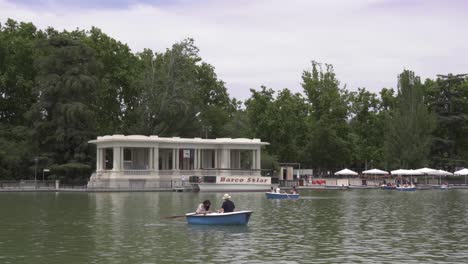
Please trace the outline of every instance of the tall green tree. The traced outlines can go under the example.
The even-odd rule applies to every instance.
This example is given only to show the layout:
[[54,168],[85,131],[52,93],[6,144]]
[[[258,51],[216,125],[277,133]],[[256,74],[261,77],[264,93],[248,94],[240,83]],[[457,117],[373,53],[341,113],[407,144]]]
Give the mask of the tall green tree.
[[140,96],[140,91],[133,85],[138,75],[142,70],[142,66],[136,55],[132,53],[128,45],[122,43],[110,37],[99,29],[93,26],[90,31],[74,31],[73,34],[94,51],[96,60],[102,65],[102,69],[97,74],[98,84],[98,88],[96,92],[96,114],[97,134],[102,135],[120,133],[126,133],[129,127],[134,126],[136,120],[130,119],[131,114],[135,109],[138,104]]
[[340,84],[334,72],[332,65],[324,64],[324,71],[321,64],[313,61],[311,70],[303,72],[302,79],[303,81],[302,86],[307,97],[311,110],[309,122],[308,144],[305,151],[306,159],[310,161],[310,165],[323,170],[330,170],[335,168],[342,167],[349,163],[351,159],[351,146],[349,143],[349,126],[347,123],[348,111],[348,107],[346,99],[348,95],[345,88],[339,88]]
[[382,103],[379,99],[376,94],[370,92],[360,87],[357,92],[351,92],[349,96],[350,110],[351,117],[349,122],[351,131],[351,137],[353,148],[353,159],[356,167],[367,169],[369,166],[376,167],[381,167],[383,160],[383,145],[382,136],[384,131],[383,126]]
[[450,74],[445,75],[439,75],[435,81],[431,80],[426,80],[425,84],[428,104],[431,110],[436,114],[437,120],[437,126],[434,132],[434,141],[431,151],[431,162],[434,167],[443,167],[447,169],[454,169],[455,167],[468,166],[468,151],[468,139],[466,136],[468,132],[468,74],[462,74],[456,75]]
[[420,78],[410,71],[406,70],[399,75],[398,86],[398,101],[397,106],[391,113],[386,120],[385,143],[384,142],[386,160],[391,168],[416,168],[428,165],[428,157],[432,141],[432,132],[435,127],[435,118],[433,114],[429,112],[427,105],[425,104],[423,87],[421,83]]
[[102,67],[96,59],[94,51],[67,32],[60,33],[52,29],[47,30],[47,39],[40,43],[40,55],[34,63],[37,71],[35,91],[39,100],[32,106],[29,116],[33,124],[33,138],[36,144],[38,155],[48,160],[48,164],[58,166],[70,167],[70,164],[76,164],[80,169],[84,166],[90,167],[92,158],[87,141],[96,137],[95,109],[98,81],[97,76]]
[[141,91],[141,96],[138,107],[134,113],[140,119],[135,127],[137,132],[144,134],[155,134],[163,136],[201,136],[204,128],[209,130],[208,136],[220,134],[224,125],[228,121],[229,111],[235,111],[234,107],[230,104],[230,100],[223,82],[218,80],[213,67],[202,61],[198,54],[199,51],[192,39],[188,39],[174,45],[164,53],[155,53],[150,50],[146,50],[139,55],[143,65],[143,70],[136,83],[137,89]]
[[32,91],[36,74],[36,69],[32,66],[37,54],[37,41],[42,38],[42,34],[32,23],[19,23],[9,18],[4,25],[0,24],[0,178],[9,179],[13,178],[18,179],[31,177],[31,171],[29,171],[29,167],[33,158],[30,140],[30,135],[29,124],[25,117],[31,106],[35,103],[36,99]]
[[[246,102],[246,111],[251,130],[251,137],[259,138],[270,143],[265,152],[265,157],[271,155],[270,159],[275,160],[276,158],[282,162],[297,162],[301,160],[303,153],[303,147],[306,141],[307,125],[308,107],[303,96],[298,93],[294,94],[288,89],[279,90],[277,97],[272,89],[262,86],[260,91],[251,90],[252,95]],[[270,163],[265,160],[265,164]]]

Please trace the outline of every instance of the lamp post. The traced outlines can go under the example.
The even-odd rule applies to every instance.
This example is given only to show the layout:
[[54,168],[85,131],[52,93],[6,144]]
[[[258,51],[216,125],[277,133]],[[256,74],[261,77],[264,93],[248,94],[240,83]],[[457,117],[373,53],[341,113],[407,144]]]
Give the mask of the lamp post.
[[37,171],[38,159],[36,156],[34,159],[35,165],[34,180],[35,184],[35,188],[37,188]]

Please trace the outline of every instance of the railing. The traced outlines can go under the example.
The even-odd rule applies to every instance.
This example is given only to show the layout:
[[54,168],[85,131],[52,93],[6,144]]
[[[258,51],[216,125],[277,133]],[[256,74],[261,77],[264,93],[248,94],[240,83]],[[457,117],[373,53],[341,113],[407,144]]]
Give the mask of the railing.
[[105,170],[99,171],[98,174],[113,174],[131,176],[152,176],[150,175],[158,176],[182,176],[180,175],[191,176],[193,175],[198,176],[209,176],[213,175],[222,176],[260,176],[262,170],[252,169],[248,170],[240,169],[198,169],[194,170],[120,170],[122,171]]
[[0,189],[18,189],[22,190],[41,189],[55,189],[56,185],[56,184],[55,180],[47,180],[43,181],[39,180],[36,181],[32,180],[1,180],[0,183]]
[[88,187],[89,190],[152,190],[171,190],[179,188],[184,188],[191,189],[192,185],[190,184],[188,180],[170,180],[152,179],[148,180],[144,179],[112,179],[108,180],[101,180],[95,183],[97,185]]

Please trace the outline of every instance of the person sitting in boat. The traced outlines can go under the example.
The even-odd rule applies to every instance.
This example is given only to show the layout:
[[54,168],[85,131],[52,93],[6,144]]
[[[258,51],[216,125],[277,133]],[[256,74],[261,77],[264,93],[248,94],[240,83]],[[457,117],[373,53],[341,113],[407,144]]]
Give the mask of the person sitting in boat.
[[211,213],[211,211],[209,211],[211,204],[212,203],[208,200],[204,200],[206,201],[203,201],[203,203],[199,204],[198,208],[196,210],[196,214],[204,214]]
[[281,193],[281,191],[279,187],[279,185],[276,189],[276,193]]
[[270,190],[271,193],[274,193],[275,191],[273,185]]
[[220,213],[224,213],[233,212],[235,208],[235,207],[234,203],[230,200],[231,198],[231,197],[228,193],[224,194],[222,198],[224,201],[221,207],[218,211]]
[[298,193],[295,186],[293,186],[291,190],[291,194],[297,194]]

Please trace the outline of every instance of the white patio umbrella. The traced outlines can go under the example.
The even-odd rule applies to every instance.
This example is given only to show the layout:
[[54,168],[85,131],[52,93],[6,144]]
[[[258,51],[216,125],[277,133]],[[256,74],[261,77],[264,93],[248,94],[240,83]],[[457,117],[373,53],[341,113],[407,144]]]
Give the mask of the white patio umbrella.
[[468,169],[465,168],[454,172],[454,175],[466,175],[464,176],[468,175]]
[[439,177],[439,184],[443,184],[441,182],[441,176],[448,176],[453,175],[453,174],[447,171],[441,170],[436,170],[438,171],[434,172],[434,175],[438,175]]
[[392,175],[405,175],[405,174],[407,170],[403,169],[397,169],[399,170],[394,170],[390,172]]
[[427,175],[435,175],[433,174],[437,172],[437,170],[425,167],[423,168],[417,169],[417,171],[419,171],[425,174],[426,176],[425,175],[425,180],[426,184],[428,184]]
[[408,176],[415,175],[421,175],[425,174],[421,172],[416,170],[400,169],[392,171],[391,170],[391,174],[396,175],[410,175]]
[[381,170],[377,169],[370,169],[372,170],[368,170],[361,172],[364,174],[382,175],[385,175],[390,174],[386,171]]
[[389,174],[389,172],[377,169],[370,169],[372,170],[367,170],[362,172],[362,174],[369,175],[374,175],[374,181],[377,177],[377,175],[382,176],[390,175]]
[[437,172],[435,172],[435,175],[444,176],[449,176],[454,174],[444,170],[437,170]]
[[348,169],[345,169],[341,170],[337,172],[335,172],[335,175],[351,175],[355,176],[359,174],[358,173]]
[[420,175],[424,175],[425,174],[421,172],[416,170],[409,169],[401,169],[397,170],[391,171],[391,174],[394,175],[399,175],[404,176],[402,175],[409,176],[410,176],[410,182],[412,182],[412,176]]
[[424,167],[426,168],[422,168],[415,170],[421,172],[425,174],[432,175],[431,173],[437,172],[437,170],[435,169],[428,168]]
[[467,182],[468,169],[465,168],[454,172],[454,175],[464,175],[465,177],[465,184],[466,186]]

